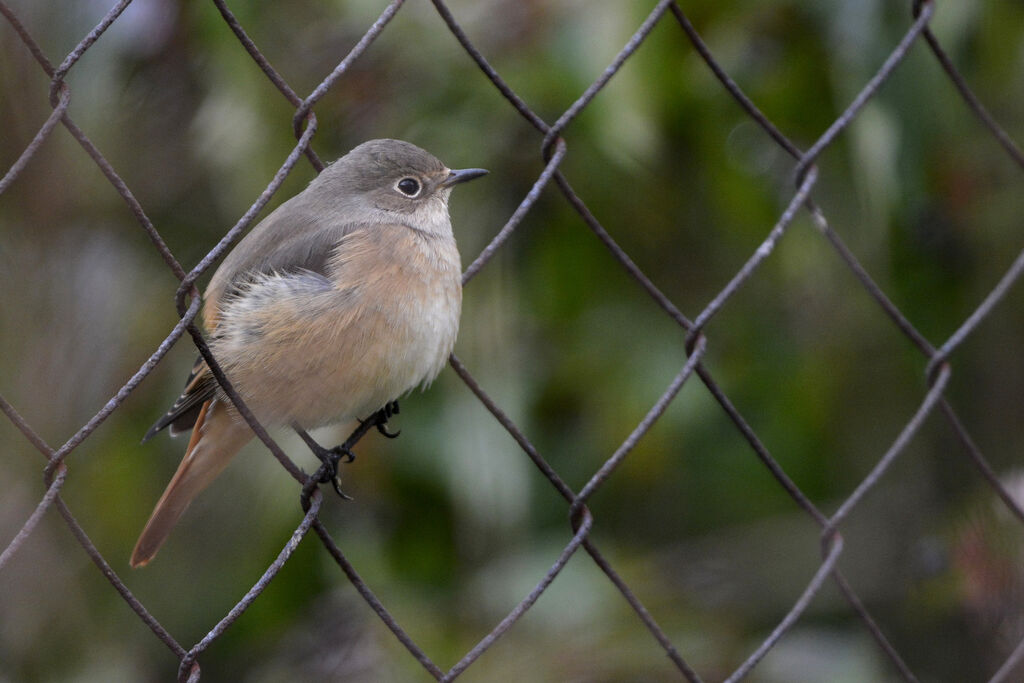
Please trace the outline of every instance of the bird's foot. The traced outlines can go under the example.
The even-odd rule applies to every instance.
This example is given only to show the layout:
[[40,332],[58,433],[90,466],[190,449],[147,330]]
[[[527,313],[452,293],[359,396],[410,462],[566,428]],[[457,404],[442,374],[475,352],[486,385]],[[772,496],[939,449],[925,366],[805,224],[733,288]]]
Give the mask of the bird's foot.
[[312,439],[306,431],[296,424],[292,426],[321,462],[318,481],[322,483],[330,482],[338,495],[348,501],[352,498],[341,490],[338,472],[338,465],[343,459],[347,464],[355,460],[354,446],[370,429],[375,428],[386,438],[396,438],[401,431],[390,432],[385,428],[390,417],[399,413],[398,401],[392,401],[365,420],[359,420],[359,425],[342,444],[329,449],[325,448]]
[[402,433],[400,429],[393,432],[388,431],[386,426],[389,419],[400,412],[398,401],[396,400],[388,403],[380,410],[365,421],[360,421],[362,425],[368,422],[372,422],[372,426],[376,428],[379,433],[387,438],[396,438]]
[[346,500],[352,500],[352,498],[341,490],[341,481],[338,471],[338,465],[343,459],[347,463],[354,462],[355,454],[350,447],[343,444],[329,449],[320,447],[320,452],[313,451],[322,462],[321,472],[319,482],[324,483],[330,482],[338,496]]
[[322,446],[318,443],[301,427],[294,425],[295,430],[322,464],[318,472],[318,482],[323,483],[330,482],[338,495],[347,500],[353,499],[341,490],[341,482],[338,470],[339,463],[343,460],[348,464],[355,460],[355,453],[350,449],[355,442],[350,439],[343,444],[329,449]]

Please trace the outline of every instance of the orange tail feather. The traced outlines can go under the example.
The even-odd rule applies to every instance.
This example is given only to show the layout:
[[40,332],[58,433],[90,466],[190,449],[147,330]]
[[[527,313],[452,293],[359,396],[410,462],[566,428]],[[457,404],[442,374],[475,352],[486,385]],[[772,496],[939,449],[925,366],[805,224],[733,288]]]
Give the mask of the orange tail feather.
[[133,568],[144,566],[152,560],[191,501],[221,473],[231,459],[252,437],[252,432],[246,424],[233,418],[224,403],[215,399],[204,403],[197,419],[184,457],[176,472],[157,504],[137,542],[129,562]]

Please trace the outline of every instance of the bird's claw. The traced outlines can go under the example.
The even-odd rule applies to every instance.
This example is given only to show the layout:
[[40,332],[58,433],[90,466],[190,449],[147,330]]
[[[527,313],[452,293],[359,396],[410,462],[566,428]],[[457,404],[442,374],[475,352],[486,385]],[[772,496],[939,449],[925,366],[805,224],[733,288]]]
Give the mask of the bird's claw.
[[342,491],[340,486],[341,482],[339,477],[336,474],[331,480],[332,487],[338,496],[345,500],[350,501],[354,500],[352,497]]
[[398,401],[396,400],[387,403],[379,410],[365,420],[359,420],[360,426],[364,428],[375,427],[380,434],[387,438],[395,438],[400,435],[401,429],[394,432],[389,431],[386,426],[390,418],[400,412]]
[[336,493],[345,500],[352,500],[352,498],[343,492],[340,487],[341,481],[338,471],[338,466],[342,459],[347,463],[354,462],[355,454],[345,443],[330,449],[322,449],[318,452],[314,451],[323,464],[322,473],[319,479],[321,483],[331,483]]
[[365,420],[359,420],[359,426],[342,445],[327,449],[316,443],[300,425],[294,423],[293,427],[322,463],[318,480],[321,483],[331,483],[336,493],[345,500],[353,500],[341,490],[338,466],[344,457],[346,464],[355,461],[355,454],[352,449],[367,431],[375,427],[384,437],[393,438],[399,436],[401,430],[391,432],[386,429],[388,419],[399,412],[398,401],[392,401]]
[[387,438],[392,439],[398,437],[401,433],[400,429],[393,432],[388,431],[386,427],[386,423],[377,423],[376,428],[380,434]]

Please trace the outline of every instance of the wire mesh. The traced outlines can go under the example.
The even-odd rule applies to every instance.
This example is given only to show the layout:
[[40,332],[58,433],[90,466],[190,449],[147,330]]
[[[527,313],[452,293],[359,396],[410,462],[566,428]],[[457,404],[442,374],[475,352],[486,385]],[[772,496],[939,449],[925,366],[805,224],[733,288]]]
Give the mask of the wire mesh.
[[[89,558],[117,593],[179,661],[178,680],[200,680],[200,660],[281,571],[310,530],[366,603],[429,675],[446,682],[466,672],[527,613],[581,548],[612,584],[685,680],[703,681],[686,646],[675,642],[596,543],[592,531],[598,525],[587,506],[646,435],[686,384],[701,383],[779,486],[820,530],[820,565],[776,625],[725,679],[732,682],[747,677],[804,614],[809,604],[828,584],[836,587],[900,679],[916,681],[916,676],[837,565],[844,552],[843,525],[865,497],[891,470],[928,418],[943,418],[980,476],[1015,518],[1024,523],[1024,512],[999,479],[945,394],[951,375],[951,356],[994,311],[1024,271],[1024,250],[956,330],[938,345],[929,342],[862,266],[831,225],[814,197],[821,173],[815,164],[852,124],[913,49],[930,51],[956,92],[1014,163],[1024,169],[1024,155],[973,93],[929,27],[936,10],[934,2],[915,2],[902,38],[846,108],[805,151],[796,146],[740,89],[703,41],[678,1],[658,1],[606,69],[551,124],[539,115],[488,62],[443,0],[431,3],[455,40],[502,96],[536,132],[544,168],[505,223],[463,273],[466,286],[498,254],[544,193],[556,193],[584,222],[620,266],[687,336],[678,371],[636,426],[578,490],[570,486],[458,357],[451,357],[450,366],[565,501],[572,534],[532,589],[454,665],[439,664],[406,630],[350,562],[319,517],[323,500],[315,478],[298,467],[253,417],[216,364],[195,321],[201,300],[195,283],[244,233],[304,156],[318,172],[325,167],[311,146],[319,128],[314,108],[372,46],[406,4],[403,0],[390,2],[342,60],[304,98],[286,82],[252,40],[224,0],[212,1],[246,53],[294,109],[293,131],[296,143],[266,188],[224,236],[191,270],[183,267],[124,180],[68,113],[73,92],[65,79],[122,14],[131,0],[120,0],[56,67],[44,53],[30,31],[7,5],[0,1],[0,12],[49,80],[50,115],[0,181],[0,194],[9,189],[59,124],[65,127],[116,190],[179,283],[176,302],[180,320],[121,388],[65,442],[55,447],[45,442],[10,403],[0,395],[0,409],[46,461],[39,503],[0,554],[0,572],[38,529],[40,520],[55,507]],[[303,518],[281,551],[243,598],[197,643],[183,645],[151,614],[104,557],[60,495],[69,477],[65,462],[124,401],[187,332],[225,390],[260,439],[299,484]],[[689,41],[724,90],[793,162],[794,189],[787,205],[760,245],[719,292],[692,318],[685,316],[625,252],[576,191],[561,167],[571,150],[563,135],[659,25],[673,25],[679,40]],[[704,330],[779,247],[780,242],[799,215],[806,215],[877,306],[924,359],[926,387],[916,412],[906,418],[895,440],[832,514],[826,513],[795,483],[729,397],[704,361],[710,343]],[[1011,680],[1024,656],[1023,640],[989,677],[991,681]]]

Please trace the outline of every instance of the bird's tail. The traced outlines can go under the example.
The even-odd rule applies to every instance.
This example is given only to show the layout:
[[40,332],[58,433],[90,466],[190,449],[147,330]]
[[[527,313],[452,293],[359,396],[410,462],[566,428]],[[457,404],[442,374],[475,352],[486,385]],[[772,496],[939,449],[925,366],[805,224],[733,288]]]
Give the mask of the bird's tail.
[[129,562],[133,568],[144,566],[153,558],[191,501],[217,477],[236,453],[252,438],[253,434],[247,424],[231,415],[227,406],[222,400],[213,399],[204,403],[194,426],[184,458],[157,504],[136,544]]

